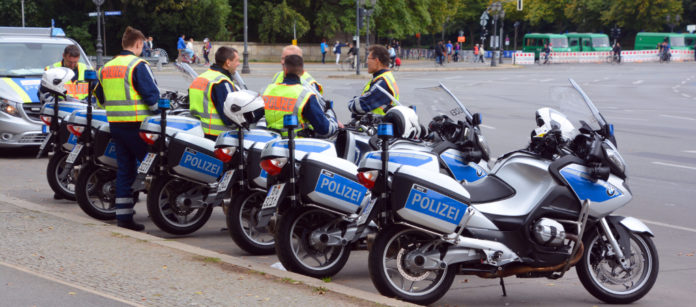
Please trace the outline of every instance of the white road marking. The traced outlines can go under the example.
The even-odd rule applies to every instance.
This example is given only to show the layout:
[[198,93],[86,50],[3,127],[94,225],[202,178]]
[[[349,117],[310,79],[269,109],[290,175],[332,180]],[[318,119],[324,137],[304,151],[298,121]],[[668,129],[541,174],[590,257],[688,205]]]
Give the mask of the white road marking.
[[688,117],[677,116],[671,115],[662,114],[659,116],[665,117],[679,119],[694,121],[696,121],[696,119]]
[[547,82],[555,80],[552,78],[548,78],[550,79],[540,79],[539,82]]
[[686,84],[687,81],[681,81],[682,86],[683,85]]
[[631,83],[635,85],[636,85],[640,84],[644,82],[644,80],[638,80]]
[[594,83],[601,81],[600,79],[596,79],[591,82],[595,82]]
[[481,127],[482,127],[492,130],[496,130],[496,128],[495,127],[482,124],[478,125]]
[[641,219],[644,223],[669,228],[680,230],[689,231],[687,232],[692,232],[696,233],[696,229],[692,228],[691,228],[669,224],[653,221],[652,221]]
[[684,93],[682,93],[682,96],[688,98],[692,97],[691,96],[691,95]]
[[682,152],[688,153],[691,153],[696,154],[696,150],[686,150]]
[[696,172],[696,167],[669,163],[654,161],[651,163],[653,164],[665,166],[681,168],[692,170],[695,170]]
[[672,87],[672,89],[676,89],[680,87],[680,85],[676,85]]

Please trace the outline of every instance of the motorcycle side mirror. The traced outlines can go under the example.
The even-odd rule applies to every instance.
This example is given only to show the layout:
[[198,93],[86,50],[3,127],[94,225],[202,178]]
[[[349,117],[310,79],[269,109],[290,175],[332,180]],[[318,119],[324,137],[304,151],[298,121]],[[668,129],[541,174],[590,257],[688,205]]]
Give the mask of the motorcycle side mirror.
[[482,119],[480,113],[474,113],[472,117],[472,124],[473,126],[477,126],[481,124],[482,123]]

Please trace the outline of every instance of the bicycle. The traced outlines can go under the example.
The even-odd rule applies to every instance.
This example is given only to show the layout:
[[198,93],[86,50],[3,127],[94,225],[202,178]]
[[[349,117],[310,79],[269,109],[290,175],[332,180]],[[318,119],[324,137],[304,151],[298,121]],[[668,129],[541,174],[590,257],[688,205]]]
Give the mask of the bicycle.
[[605,58],[606,63],[615,64],[619,64],[621,63],[621,59],[620,55],[614,54],[610,55]]
[[671,58],[671,53],[669,52],[660,52],[659,54],[658,52],[659,62],[660,63],[666,63],[670,62]]
[[341,61],[341,70],[344,71],[348,71],[353,70],[355,69],[354,56],[350,56],[342,60]]
[[[542,58],[542,54],[536,62],[538,65],[542,65],[551,64],[553,59],[553,58],[550,54],[548,55],[544,54]],[[543,63],[542,61],[543,59]]]

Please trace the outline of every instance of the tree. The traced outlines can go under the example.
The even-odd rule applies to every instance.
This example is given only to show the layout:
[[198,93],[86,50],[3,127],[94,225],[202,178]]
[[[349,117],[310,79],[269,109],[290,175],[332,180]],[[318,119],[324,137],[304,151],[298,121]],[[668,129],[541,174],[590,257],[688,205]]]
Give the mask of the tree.
[[295,25],[295,30],[298,38],[303,36],[310,28],[309,23],[304,17],[292,8],[283,0],[281,3],[265,2],[261,10],[265,13],[261,19],[261,23],[259,27],[260,41],[274,43],[278,40],[290,41],[293,37],[293,22]]
[[673,19],[677,15],[683,13],[682,1],[677,0],[616,0],[611,2],[609,9],[601,13],[601,20],[608,24],[616,24],[620,27],[635,31],[662,31],[666,29],[666,16],[670,15]]
[[564,12],[565,16],[574,24],[574,32],[600,32],[601,29],[609,27],[601,20],[602,12],[608,10],[611,3],[604,0],[571,0],[566,6]]

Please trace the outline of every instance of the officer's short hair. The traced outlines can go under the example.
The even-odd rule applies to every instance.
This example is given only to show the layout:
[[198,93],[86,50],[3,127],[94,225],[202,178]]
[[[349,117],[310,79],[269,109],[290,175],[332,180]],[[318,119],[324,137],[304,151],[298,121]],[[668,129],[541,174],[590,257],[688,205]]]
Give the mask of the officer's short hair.
[[383,46],[381,45],[372,45],[368,49],[372,56],[372,57],[377,59],[381,64],[386,66],[390,64],[390,59],[388,50]]
[[64,49],[63,56],[75,57],[79,57],[80,56],[80,52],[79,48],[75,45],[69,45]]
[[303,65],[304,65],[302,57],[297,55],[289,55],[285,57],[284,65],[287,74],[294,74],[298,76],[302,75],[304,71]]
[[122,47],[125,48],[134,47],[138,41],[143,41],[145,38],[144,34],[139,30],[136,29],[129,26],[128,26],[125,31],[122,38]]
[[238,51],[234,48],[225,46],[220,46],[217,50],[215,54],[215,63],[220,66],[224,65],[227,59],[231,60],[231,61],[235,59],[238,55]]

